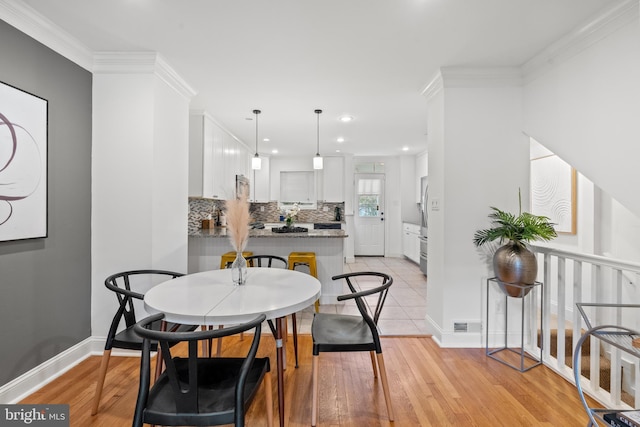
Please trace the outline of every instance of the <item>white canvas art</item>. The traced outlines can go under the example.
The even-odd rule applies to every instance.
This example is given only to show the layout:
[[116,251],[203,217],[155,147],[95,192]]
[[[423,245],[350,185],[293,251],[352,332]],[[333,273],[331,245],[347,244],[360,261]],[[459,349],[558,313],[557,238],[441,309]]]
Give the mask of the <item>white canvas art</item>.
[[0,82],[0,241],[5,241],[47,237],[47,124],[48,104],[46,100]]
[[576,234],[575,191],[575,170],[555,154],[543,157],[531,160],[531,214],[549,217],[557,233]]

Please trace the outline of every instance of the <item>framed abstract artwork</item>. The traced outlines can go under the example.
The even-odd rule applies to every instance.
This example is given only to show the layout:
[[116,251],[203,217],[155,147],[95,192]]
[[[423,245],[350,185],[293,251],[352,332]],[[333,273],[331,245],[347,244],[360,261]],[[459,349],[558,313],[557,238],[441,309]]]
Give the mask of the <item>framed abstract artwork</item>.
[[7,241],[47,237],[47,154],[48,120],[48,101],[44,99],[4,83],[0,82],[0,241]]
[[565,234],[576,234],[576,170],[556,155],[548,155],[531,160],[530,176],[531,182],[531,214],[546,216],[554,223],[555,232]]

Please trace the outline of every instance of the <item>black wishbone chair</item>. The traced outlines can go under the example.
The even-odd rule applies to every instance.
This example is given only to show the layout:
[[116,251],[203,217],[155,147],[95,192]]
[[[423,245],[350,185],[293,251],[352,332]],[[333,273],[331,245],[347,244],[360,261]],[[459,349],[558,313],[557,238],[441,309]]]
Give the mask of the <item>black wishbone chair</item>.
[[[370,351],[374,374],[374,378],[378,378],[378,367],[389,418],[392,422],[394,417],[379,334],[377,328],[377,323],[393,279],[388,275],[376,272],[353,272],[332,277],[333,280],[345,280],[352,293],[336,297],[338,301],[354,300],[361,315],[353,315],[322,313],[315,313],[312,325],[313,353],[312,372],[312,418],[311,425],[316,427],[318,410],[319,368],[319,354],[323,352],[345,352]],[[370,289],[358,290],[354,282],[376,282],[376,286]],[[377,302],[372,314],[370,313],[365,297],[377,296]]]
[[[221,329],[186,332],[157,331],[149,327],[164,318],[164,314],[160,313],[152,316],[136,324],[134,329],[137,334],[144,338],[140,372],[140,383],[132,427],[142,427],[144,423],[167,426],[205,426],[231,424],[237,427],[245,427],[245,415],[259,388],[264,383],[267,423],[269,427],[273,426],[273,404],[269,358],[256,358],[261,332],[261,323],[267,318],[263,313],[249,322]],[[202,357],[198,355],[198,346],[208,340],[238,334],[253,329],[254,334],[252,343],[245,357]],[[166,369],[150,387],[151,342],[158,342]],[[175,355],[184,353],[184,347],[173,346],[185,342],[189,353],[186,358]]]
[[[153,284],[179,277],[184,274],[171,271],[146,269],[148,270],[135,270],[122,272],[111,275],[105,279],[105,286],[116,294],[118,304],[118,308],[112,320],[110,328],[107,334],[104,351],[98,376],[91,414],[96,415],[99,409],[100,401],[111,354],[113,348],[142,351],[142,339],[132,331],[137,321],[134,305],[134,300],[143,300],[144,295],[140,290],[143,286],[147,288]],[[168,330],[189,331],[195,330],[197,326],[189,325],[167,324]],[[124,328],[118,332],[123,318],[125,323]],[[150,343],[154,352],[156,348],[157,343]],[[160,329],[160,321],[152,326]]]

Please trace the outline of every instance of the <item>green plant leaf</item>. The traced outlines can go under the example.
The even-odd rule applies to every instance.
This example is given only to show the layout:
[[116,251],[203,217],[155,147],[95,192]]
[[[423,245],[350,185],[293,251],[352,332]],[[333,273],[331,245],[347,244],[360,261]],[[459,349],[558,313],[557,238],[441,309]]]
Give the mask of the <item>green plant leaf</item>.
[[525,243],[539,240],[544,241],[548,241],[558,236],[553,226],[556,225],[547,217],[534,215],[527,212],[522,212],[517,216],[511,213],[503,211],[495,207],[489,207],[494,211],[489,214],[492,227],[490,228],[476,231],[472,242],[478,247],[492,241],[499,240],[501,244],[510,241],[520,246],[525,246]]

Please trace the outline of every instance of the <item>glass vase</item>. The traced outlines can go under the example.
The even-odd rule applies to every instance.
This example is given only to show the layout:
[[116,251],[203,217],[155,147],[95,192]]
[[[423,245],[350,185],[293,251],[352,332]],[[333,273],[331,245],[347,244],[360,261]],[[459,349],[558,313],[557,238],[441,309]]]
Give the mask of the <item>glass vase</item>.
[[231,266],[233,283],[236,285],[244,285],[246,281],[247,269],[247,261],[243,256],[241,251],[238,251],[236,257],[233,262]]

